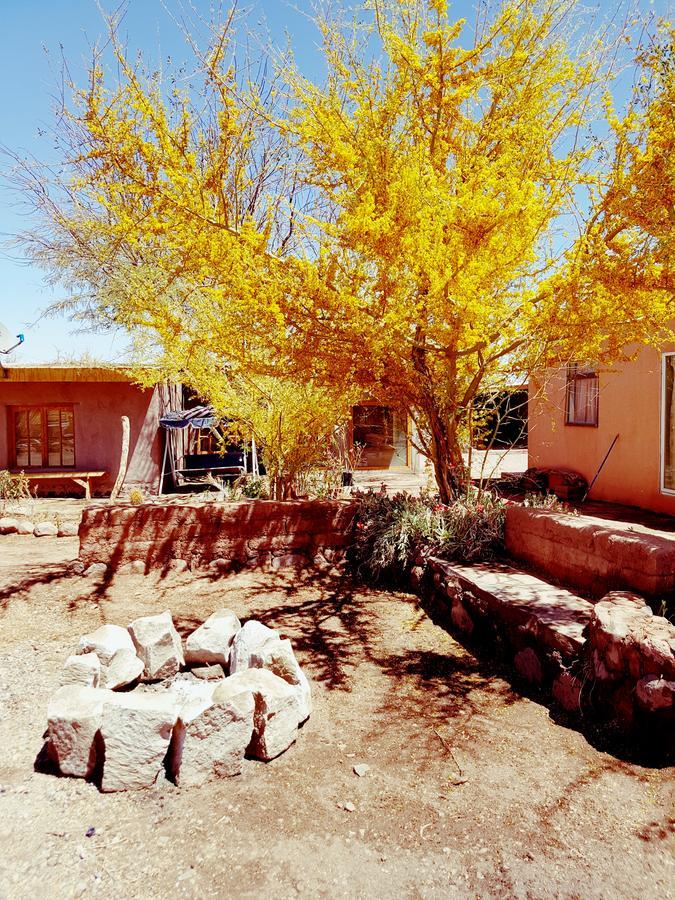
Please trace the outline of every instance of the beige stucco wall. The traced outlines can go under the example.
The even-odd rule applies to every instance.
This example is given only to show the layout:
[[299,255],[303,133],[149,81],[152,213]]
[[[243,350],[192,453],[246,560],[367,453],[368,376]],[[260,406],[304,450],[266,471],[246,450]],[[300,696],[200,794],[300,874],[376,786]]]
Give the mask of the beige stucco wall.
[[661,406],[663,352],[675,352],[673,344],[659,351],[650,348],[641,350],[636,359],[600,373],[599,424],[597,428],[565,425],[565,370],[548,371],[545,378],[531,381],[529,407],[529,466],[554,466],[572,469],[581,473],[591,482],[617,432],[619,438],[590,495],[592,499],[628,504],[660,512],[675,514],[675,494],[663,492],[661,488]]

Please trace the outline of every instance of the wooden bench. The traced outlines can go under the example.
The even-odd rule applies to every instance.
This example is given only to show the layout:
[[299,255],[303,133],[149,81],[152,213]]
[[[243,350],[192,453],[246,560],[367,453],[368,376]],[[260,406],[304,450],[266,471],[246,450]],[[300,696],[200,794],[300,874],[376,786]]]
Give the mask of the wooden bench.
[[54,480],[61,480],[68,479],[85,489],[85,499],[91,500],[91,489],[90,484],[91,480],[103,477],[108,473],[104,471],[69,471],[59,470],[57,471],[27,472],[23,473],[27,479],[31,481]]

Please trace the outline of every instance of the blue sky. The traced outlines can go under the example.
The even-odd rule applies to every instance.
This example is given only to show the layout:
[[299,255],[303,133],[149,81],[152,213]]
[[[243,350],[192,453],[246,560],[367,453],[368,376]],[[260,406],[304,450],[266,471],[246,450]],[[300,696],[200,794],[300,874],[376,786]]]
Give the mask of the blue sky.
[[[0,0],[0,144],[16,151],[29,151],[41,159],[49,159],[52,150],[48,134],[39,134],[52,123],[53,98],[59,75],[61,51],[68,61],[74,79],[82,83],[91,46],[103,35],[104,25],[94,0]],[[0,250],[0,320],[14,333],[25,332],[27,344],[12,359],[24,361],[49,361],[55,358],[86,353],[115,361],[125,349],[125,340],[107,335],[76,334],[74,325],[64,318],[40,319],[42,310],[59,295],[46,285],[41,272],[21,261],[15,254]],[[264,21],[273,43],[284,43],[289,33],[300,66],[310,75],[321,75],[321,63],[316,49],[317,35],[308,15],[312,7],[310,0],[252,0],[239,3],[252,27]],[[122,31],[128,38],[130,48],[142,50],[146,60],[163,61],[169,56],[178,64],[191,59],[181,34],[163,6],[177,11],[177,4],[167,0],[130,0]],[[29,225],[15,195],[0,181],[0,241]],[[469,0],[453,3],[453,14],[474,21],[474,3]],[[640,0],[642,7],[665,15],[669,0]],[[193,0],[193,5],[207,16],[212,0]],[[615,5],[611,0],[601,0],[603,13]],[[0,170],[8,163],[0,159]],[[118,6],[103,2],[108,9]]]

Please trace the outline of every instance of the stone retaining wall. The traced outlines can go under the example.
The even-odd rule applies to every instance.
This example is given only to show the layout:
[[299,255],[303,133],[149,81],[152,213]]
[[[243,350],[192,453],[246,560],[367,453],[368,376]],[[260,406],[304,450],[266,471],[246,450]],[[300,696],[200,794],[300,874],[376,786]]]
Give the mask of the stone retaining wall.
[[600,596],[612,590],[631,590],[652,596],[675,591],[675,534],[660,533],[627,523],[618,523],[589,517],[513,505],[508,507],[506,514],[505,539],[507,550],[511,556],[564,583]]
[[463,635],[479,646],[491,648],[509,661],[523,679],[547,692],[564,710],[593,719],[611,719],[626,730],[646,728],[649,733],[667,734],[672,741],[675,723],[675,627],[664,618],[655,615],[642,598],[625,592],[610,593],[595,605],[579,598],[571,628],[553,607],[539,609],[536,600],[519,599],[515,601],[496,590],[492,594],[481,582],[479,566],[477,577],[470,578],[471,567],[454,566],[446,561],[430,558],[412,570],[412,586],[423,599],[430,615],[449,630]]
[[342,561],[352,540],[354,508],[352,503],[341,501],[247,501],[201,504],[147,504],[140,506],[121,505],[85,508],[79,530],[81,563],[86,568],[93,564],[106,564],[113,572],[125,565],[143,571],[170,567],[197,568],[210,567],[215,570],[232,571],[244,568],[267,568],[329,566]]

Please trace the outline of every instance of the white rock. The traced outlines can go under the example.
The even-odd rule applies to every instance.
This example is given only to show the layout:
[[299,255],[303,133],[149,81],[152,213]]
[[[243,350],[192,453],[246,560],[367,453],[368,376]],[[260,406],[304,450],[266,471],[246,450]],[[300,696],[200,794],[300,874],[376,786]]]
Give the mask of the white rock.
[[78,523],[74,522],[66,522],[61,524],[58,528],[58,536],[61,537],[77,536],[79,531],[79,527]]
[[84,572],[84,576],[95,576],[104,575],[108,569],[107,564],[101,562],[92,563]]
[[17,519],[9,517],[2,517],[0,520],[0,534],[9,534],[18,532],[19,522]]
[[99,687],[101,676],[101,666],[99,658],[94,651],[80,655],[72,655],[67,658],[62,671],[61,680],[61,685],[81,685],[95,688]]
[[144,663],[144,680],[159,680],[176,674],[184,663],[181,639],[174,627],[170,611],[166,610],[161,614],[139,618],[130,624],[128,629],[135,646],[137,654]]
[[134,652],[134,644],[126,628],[112,624],[107,624],[101,626],[92,633],[83,635],[80,639],[78,653],[85,654],[92,652],[96,653],[102,665],[107,666],[118,651],[122,649],[127,649]]
[[179,717],[186,719],[192,719],[205,709],[211,704],[216,684],[212,682],[201,681],[193,677],[191,673],[180,673],[168,686],[167,691],[174,699],[177,705]]
[[220,697],[219,691],[249,690],[253,693],[255,704],[252,738],[247,751],[253,757],[267,761],[274,758],[286,750],[296,740],[300,715],[297,698],[293,687],[267,669],[254,668],[240,671],[226,679],[223,685],[218,687],[214,693],[214,698]]
[[230,675],[250,667],[250,660],[251,654],[260,648],[267,642],[273,639],[280,640],[278,633],[256,620],[248,620],[237,633],[234,638],[230,655]]
[[251,742],[255,704],[252,691],[228,683],[227,679],[217,684],[192,685],[199,688],[210,688],[208,692],[204,691],[196,692],[193,698],[182,705],[171,746],[169,757],[168,769],[175,782],[183,786],[201,784],[215,777],[232,776],[241,773],[245,752]]
[[56,536],[58,533],[58,528],[54,523],[46,522],[41,522],[34,525],[33,533],[36,537],[49,536]]
[[230,651],[233,640],[235,636],[241,628],[241,624],[235,613],[228,609],[220,609],[215,612],[198,628],[188,636],[186,643],[185,660],[189,663],[220,664],[225,667],[229,666]]
[[141,693],[137,692],[119,693],[107,692],[107,700],[103,705],[100,729],[103,741],[105,757],[101,787],[103,791],[115,791],[137,789],[151,786],[156,781],[169,745],[173,728],[177,720],[178,709],[176,701],[169,693],[149,692]]
[[26,535],[33,534],[35,526],[33,522],[26,520],[19,520],[16,531],[19,534]]
[[250,654],[250,668],[263,668],[269,670],[293,687],[298,703],[300,715],[300,722],[304,722],[310,715],[312,710],[311,689],[308,679],[302,670],[293,652],[290,640],[271,639],[262,646]]
[[85,778],[90,776],[96,767],[97,757],[97,743],[96,736],[101,725],[103,706],[110,695],[108,691],[79,685],[67,685],[59,689],[51,699],[48,706],[48,739],[51,753],[63,775]]
[[202,666],[191,668],[191,675],[198,679],[209,681],[214,681],[223,680],[225,677],[225,672],[223,666],[216,664],[208,666]]
[[115,690],[128,685],[140,678],[144,670],[144,663],[137,655],[134,649],[122,648],[115,653],[109,665],[102,670],[103,685],[111,690]]

